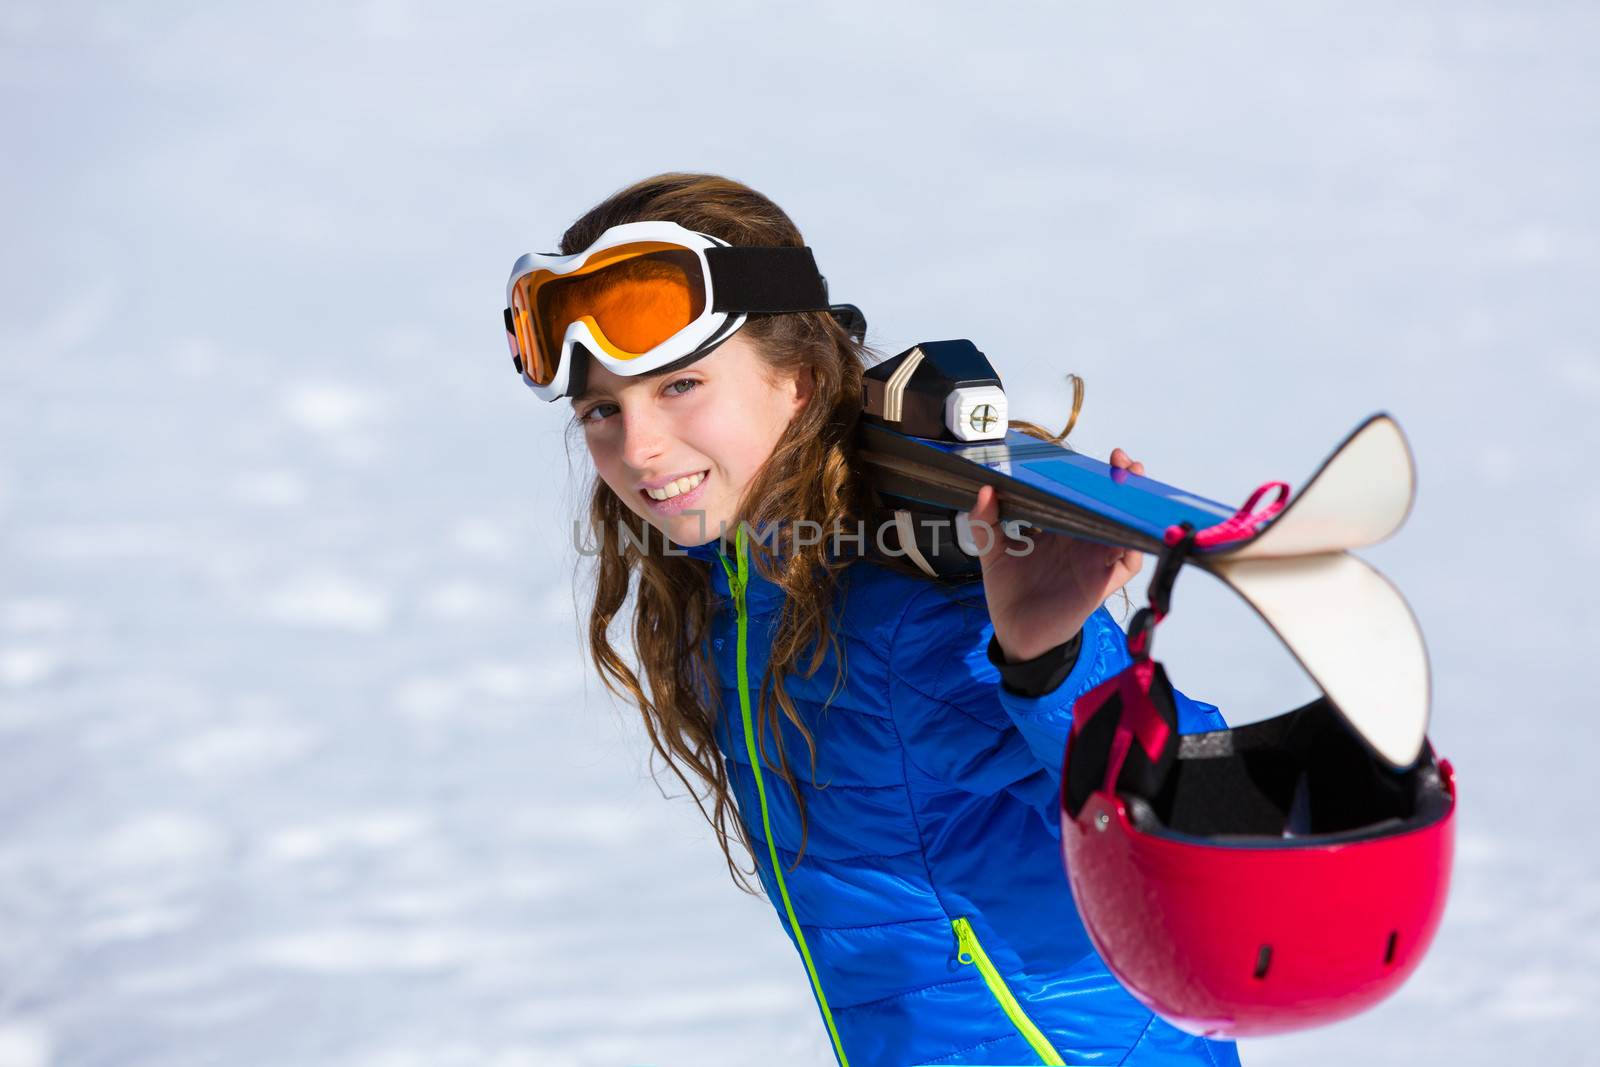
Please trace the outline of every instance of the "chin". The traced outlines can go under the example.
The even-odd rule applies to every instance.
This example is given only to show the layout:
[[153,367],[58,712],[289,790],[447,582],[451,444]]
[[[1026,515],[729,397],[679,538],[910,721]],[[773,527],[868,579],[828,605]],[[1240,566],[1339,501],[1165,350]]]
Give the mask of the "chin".
[[716,522],[708,519],[704,526],[695,518],[690,518],[684,521],[670,524],[663,531],[674,543],[686,547],[693,547],[709,543],[716,540],[719,534]]
[[636,514],[659,533],[676,545],[683,547],[697,547],[717,540],[722,531],[719,527],[719,520],[731,534],[733,528],[732,519],[707,511],[703,520],[693,513],[680,516],[664,516],[634,509]]

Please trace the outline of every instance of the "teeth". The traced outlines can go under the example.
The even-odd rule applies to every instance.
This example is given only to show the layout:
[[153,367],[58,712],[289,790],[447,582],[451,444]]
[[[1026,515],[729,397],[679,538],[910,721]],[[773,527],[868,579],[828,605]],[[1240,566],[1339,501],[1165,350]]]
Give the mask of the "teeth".
[[659,489],[645,489],[646,493],[654,500],[663,501],[689,491],[699,485],[705,476],[705,471],[689,476],[683,477]]

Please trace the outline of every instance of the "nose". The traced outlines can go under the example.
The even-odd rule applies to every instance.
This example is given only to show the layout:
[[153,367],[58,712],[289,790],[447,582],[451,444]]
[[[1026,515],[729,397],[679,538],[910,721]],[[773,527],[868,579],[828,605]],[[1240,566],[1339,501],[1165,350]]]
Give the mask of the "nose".
[[639,470],[650,469],[664,452],[668,441],[664,419],[652,404],[635,404],[617,414],[622,421],[623,439],[621,454],[623,461],[632,468]]

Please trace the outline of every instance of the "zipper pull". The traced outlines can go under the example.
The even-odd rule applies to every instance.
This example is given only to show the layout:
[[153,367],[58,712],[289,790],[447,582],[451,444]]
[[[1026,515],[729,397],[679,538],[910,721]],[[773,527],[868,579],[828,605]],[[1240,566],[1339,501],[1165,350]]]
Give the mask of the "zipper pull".
[[726,555],[719,547],[719,559],[728,578],[730,591],[736,598],[742,591],[742,585]]
[[730,594],[736,603],[742,601],[744,591],[743,585],[724,556],[722,560],[724,569],[727,574]]
[[974,951],[976,944],[976,939],[968,920],[964,917],[953,920],[953,925],[958,939],[958,959],[961,964],[972,964],[976,962]]

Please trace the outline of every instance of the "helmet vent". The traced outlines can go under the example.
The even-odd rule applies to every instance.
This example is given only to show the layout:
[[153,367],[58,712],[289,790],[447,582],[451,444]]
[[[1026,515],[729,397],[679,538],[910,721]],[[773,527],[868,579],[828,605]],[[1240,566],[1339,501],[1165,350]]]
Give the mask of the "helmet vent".
[[1391,931],[1388,940],[1384,960],[1386,966],[1391,965],[1394,961],[1397,946],[1398,936],[1398,931]]
[[1264,979],[1270,966],[1272,952],[1271,945],[1264,944],[1259,948],[1254,975],[1256,979]]

